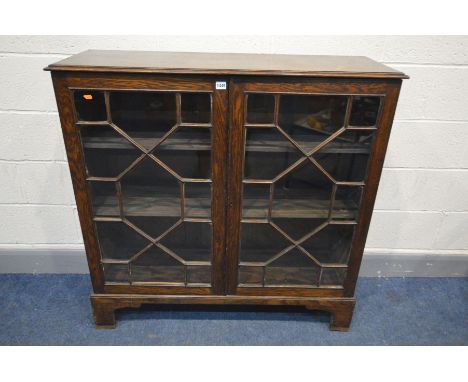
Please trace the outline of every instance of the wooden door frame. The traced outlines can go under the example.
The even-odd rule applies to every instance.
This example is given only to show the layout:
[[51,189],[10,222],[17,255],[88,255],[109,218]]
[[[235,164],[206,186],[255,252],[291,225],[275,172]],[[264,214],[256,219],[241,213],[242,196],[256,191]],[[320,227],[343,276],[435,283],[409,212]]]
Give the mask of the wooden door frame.
[[[215,86],[216,76],[161,75],[151,74],[123,74],[75,72],[71,73],[54,71],[52,77],[73,186],[93,288],[94,293],[119,294],[162,294],[175,295],[186,294],[201,295],[225,293],[225,263],[226,181],[228,106],[228,95],[226,90],[217,90]],[[212,180],[213,184],[212,201],[212,249],[213,253],[212,264],[212,287],[143,286],[124,284],[106,284],[101,264],[100,251],[92,211],[92,205],[88,189],[83,151],[80,135],[75,126],[76,120],[71,89],[81,89],[94,90],[113,90],[195,92],[202,91],[212,93]]]
[[[336,297],[353,297],[354,293],[381,173],[401,84],[401,79],[355,79],[315,78],[253,77],[232,77],[229,87],[230,106],[229,153],[227,193],[228,198],[226,252],[226,290],[229,295],[285,296]],[[369,159],[367,178],[363,193],[359,216],[351,246],[351,251],[347,274],[343,288],[326,288],[322,287],[312,288],[282,287],[237,287],[242,203],[242,180],[244,153],[245,92],[336,95],[358,95],[381,96],[383,99],[377,123],[378,127]]]

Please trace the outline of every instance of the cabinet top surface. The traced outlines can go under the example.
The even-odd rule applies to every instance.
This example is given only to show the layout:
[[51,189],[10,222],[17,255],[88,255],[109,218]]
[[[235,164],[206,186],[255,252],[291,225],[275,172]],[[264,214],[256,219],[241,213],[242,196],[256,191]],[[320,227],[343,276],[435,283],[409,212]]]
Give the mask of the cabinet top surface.
[[44,70],[57,71],[101,72],[202,74],[229,75],[264,75],[328,77],[389,78],[409,78],[401,72],[363,56],[288,55],[272,54],[209,53],[167,52],[92,50],[88,50],[50,65]]

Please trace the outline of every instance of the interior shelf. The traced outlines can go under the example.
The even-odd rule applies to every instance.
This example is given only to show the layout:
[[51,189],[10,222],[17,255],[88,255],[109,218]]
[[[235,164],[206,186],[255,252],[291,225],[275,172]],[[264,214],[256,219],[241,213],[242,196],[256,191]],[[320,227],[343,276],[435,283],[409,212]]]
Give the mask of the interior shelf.
[[[246,151],[259,152],[296,152],[298,151],[290,142],[285,139],[281,140],[255,139],[250,140],[246,146]],[[356,153],[368,154],[370,151],[369,146],[361,143],[356,143],[340,141],[334,140],[319,150],[320,153],[347,153],[351,154]],[[309,152],[323,142],[323,140],[311,140],[309,137],[299,136],[292,137],[305,152]]]
[[[179,217],[181,214],[181,203],[180,198],[164,196],[136,196],[132,197],[125,197],[124,202],[124,212],[126,216],[150,216],[173,217]],[[189,198],[185,197],[185,216],[197,218],[209,218],[211,215],[211,200],[208,198]],[[100,196],[95,198],[95,216],[118,216],[118,211],[116,205],[114,196]]]
[[[329,212],[330,200],[298,199],[275,199],[272,204],[272,218],[283,218],[287,219],[302,218],[327,218]],[[261,219],[266,217],[267,205],[268,201],[264,199],[244,199],[243,204],[243,218],[248,219]],[[355,217],[357,206],[337,200],[334,205],[333,217],[338,219],[354,219]]]
[[[136,196],[134,197],[126,197],[124,203],[124,212],[126,216],[148,216],[177,217],[181,215],[180,200],[178,197],[155,196]],[[273,201],[272,210],[272,218],[327,218],[330,204],[330,200],[293,199],[278,199]],[[185,198],[185,216],[196,218],[209,218],[211,215],[211,200],[206,197],[193,197],[189,198]],[[244,199],[243,208],[243,218],[248,219],[265,219],[268,208],[268,201],[264,199]],[[97,196],[94,203],[96,216],[118,216],[118,210],[116,207],[116,201],[114,196]],[[334,206],[333,217],[337,219],[354,219],[358,205],[353,205],[336,200]]]
[[[171,137],[170,140],[164,142],[157,150],[187,150],[204,151],[211,150],[211,143],[209,139],[185,138],[179,138]],[[84,148],[95,149],[134,149],[134,146],[127,140],[123,137],[108,137],[104,138],[100,137],[96,137],[90,138],[89,136],[84,143]],[[141,145],[145,147],[154,147],[161,139],[161,137],[141,137],[135,136],[134,139]]]
[[[189,138],[181,138],[171,137],[170,140],[164,142],[157,150],[188,151],[186,150],[203,151],[211,150],[211,143],[209,139]],[[260,139],[250,140],[246,146],[246,151],[257,152],[296,152],[298,151],[288,140],[274,140],[266,139]],[[97,137],[95,138],[87,137],[84,143],[84,147],[90,149],[133,149],[134,147],[125,138],[115,137]],[[320,153],[345,153],[352,154],[356,153],[363,154],[368,154],[370,150],[368,145],[361,143],[357,143],[335,140],[324,147],[320,149]],[[319,145],[322,141],[316,140],[312,140],[308,137],[295,136],[294,138],[303,149],[304,151],[308,152]],[[159,142],[161,138],[137,137],[133,137],[136,141],[145,147],[153,147]]]

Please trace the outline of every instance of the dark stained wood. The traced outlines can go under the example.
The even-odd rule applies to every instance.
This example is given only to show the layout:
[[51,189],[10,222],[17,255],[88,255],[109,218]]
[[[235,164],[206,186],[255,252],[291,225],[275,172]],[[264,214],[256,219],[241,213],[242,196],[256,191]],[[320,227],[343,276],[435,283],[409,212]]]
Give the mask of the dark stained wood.
[[241,85],[235,84],[232,79],[229,84],[230,94],[230,118],[229,141],[228,183],[227,202],[226,251],[226,281],[227,285],[226,289],[228,294],[235,294],[237,286],[240,242],[240,222],[242,214],[242,176],[244,156],[243,148],[245,138],[243,124],[245,120],[244,111],[244,107],[245,99]]
[[[331,312],[331,330],[347,330],[351,322],[355,301],[353,297],[402,79],[407,75],[362,57],[302,56],[180,53],[88,51],[50,66],[62,128],[94,292],[91,298],[96,326],[101,327],[115,327],[115,309],[127,307],[137,308],[143,304],[231,304],[296,305]],[[211,152],[212,180],[184,179],[153,155],[148,156],[179,181],[180,196],[154,195],[127,200],[124,207],[120,180],[123,174],[110,178],[86,176],[83,148],[77,125],[110,125],[127,138],[87,140],[87,148],[125,152],[132,144],[143,152],[126,171],[143,159],[148,152],[142,145],[148,147],[166,137],[131,137],[111,122],[109,92],[113,90],[174,92],[176,96],[177,123],[199,129],[212,128],[212,148]],[[316,280],[311,280],[297,269],[289,269],[290,277],[298,285],[281,285],[281,268],[270,270],[269,282],[263,287],[256,270],[242,281],[253,284],[239,284],[238,277],[241,221],[269,222],[271,218],[320,218],[332,224],[330,209],[340,224],[354,224],[355,228],[346,277],[343,285],[334,285],[330,275],[340,274],[343,281],[345,264],[329,264],[321,270],[316,260]],[[182,209],[183,220],[195,222],[212,222],[211,283],[194,283],[180,278],[180,270],[167,266],[164,282],[149,282],[130,272],[127,281],[124,275],[129,260],[102,260],[94,221],[113,222],[125,220],[126,224],[146,239],[150,245],[157,242],[124,217],[138,216],[180,216],[180,200],[185,200]],[[318,143],[303,138],[300,146],[286,135],[284,143],[261,139],[245,148],[246,93],[267,93],[275,95],[274,124],[248,125],[257,128],[278,127],[280,94],[349,95],[345,120],[350,121],[351,96],[365,95],[382,97],[382,102],[378,116],[376,135],[372,146],[335,141],[328,144],[337,134]],[[254,199],[242,201],[242,183],[270,185],[272,180],[243,179],[245,151],[279,154],[290,151],[292,147],[303,154],[313,149],[325,154],[346,153],[371,154],[365,181],[346,182],[347,186],[364,186],[360,205],[345,204],[340,200],[314,200],[299,197],[295,199],[274,199],[271,195],[261,203]],[[72,92],[81,89],[104,90],[107,121],[77,123]],[[180,123],[181,95],[185,92],[201,92],[212,94],[212,123]],[[115,183],[119,209],[104,195],[92,200],[88,191],[87,180]],[[181,182],[198,181],[212,184],[212,203],[202,195],[186,195]],[[210,150],[209,141],[173,139],[170,149],[176,151]],[[105,282],[102,265],[117,264],[116,275],[125,282]],[[181,266],[205,266],[210,263],[184,261],[171,251],[171,257],[182,260]],[[227,81],[227,90],[215,90],[215,81]],[[150,275],[156,271],[139,265],[138,272]],[[343,183],[334,181],[332,197]],[[301,239],[292,242],[288,248],[301,244]],[[356,211],[360,211],[358,221],[353,221]],[[286,235],[280,228],[275,227],[279,234]],[[259,266],[243,262],[241,266]],[[286,174],[293,167],[288,167],[281,174]],[[326,269],[333,271],[325,276]],[[302,158],[314,162],[313,158]],[[138,257],[144,250],[133,256]]]
[[63,76],[59,74],[54,74],[52,78],[62,129],[65,146],[71,175],[77,207],[79,217],[82,231],[84,244],[94,292],[102,292],[104,285],[104,278],[102,268],[100,264],[100,250],[94,224],[92,217],[92,209],[86,182],[86,173],[80,137],[74,126],[75,118],[73,103],[70,92]]
[[344,297],[344,291],[342,287],[329,288],[319,287],[314,287],[306,288],[298,286],[296,287],[251,287],[253,286],[246,287],[238,286],[235,293],[240,296],[281,296],[288,297],[286,296],[307,297]]
[[172,286],[150,285],[137,285],[115,284],[108,284],[110,283],[104,285],[103,293],[110,294],[126,294],[130,293],[139,294],[154,294],[177,295],[208,295],[212,294],[212,288],[208,287],[203,287],[193,286],[189,287],[181,286]]
[[213,96],[213,135],[212,170],[213,182],[214,186],[212,200],[213,240],[212,280],[213,288],[213,293],[222,294],[226,293],[225,274],[224,276],[225,267],[226,211],[225,200],[227,199],[226,186],[226,166],[228,150],[226,143],[227,139],[228,119],[228,95],[227,91],[221,90],[215,90]]
[[106,329],[115,327],[115,310],[123,308],[138,308],[145,304],[184,304],[237,305],[258,305],[273,306],[278,305],[303,306],[310,310],[317,310],[326,311],[331,314],[331,319],[330,330],[347,331],[350,325],[355,304],[355,298],[336,298],[324,297],[320,298],[306,297],[239,296],[228,295],[224,296],[196,296],[152,295],[125,295],[93,294],[91,297],[94,318],[97,328]]
[[332,77],[389,78],[408,78],[402,73],[366,57],[358,56],[324,56],[256,54],[212,53],[160,52],[89,50],[47,66],[46,70],[57,71],[144,73],[210,74],[223,75],[262,75]]

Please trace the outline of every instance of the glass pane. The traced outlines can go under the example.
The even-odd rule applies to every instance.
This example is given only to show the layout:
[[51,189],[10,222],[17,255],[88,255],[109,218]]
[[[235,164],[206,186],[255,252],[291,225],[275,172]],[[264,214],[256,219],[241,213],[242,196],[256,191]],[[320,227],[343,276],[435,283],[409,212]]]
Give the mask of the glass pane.
[[186,261],[202,261],[211,262],[212,244],[212,234],[211,223],[195,222],[184,222],[172,231],[160,241],[161,243],[180,257]]
[[243,218],[260,219],[266,219],[268,215],[269,204],[270,186],[269,184],[243,184],[243,205],[242,216]]
[[89,188],[95,216],[119,216],[119,205],[117,196],[116,191],[116,186],[115,182],[89,182]]
[[321,285],[328,286],[342,286],[345,280],[347,272],[347,268],[323,268],[321,280]]
[[313,260],[296,248],[291,250],[267,266],[265,272],[265,285],[276,285],[280,286],[295,285],[314,286],[318,285],[318,280],[320,273],[320,267],[315,264]]
[[350,125],[355,126],[375,126],[377,122],[378,113],[380,105],[380,97],[355,96],[353,99],[350,121]]
[[370,153],[371,147],[375,134],[375,130],[361,130],[352,128],[354,129],[347,129],[341,133],[334,139],[323,147],[317,152],[320,154],[334,154],[361,155],[368,156]]
[[346,220],[357,221],[362,192],[362,187],[344,186],[337,186],[334,203],[333,204],[332,217],[331,215],[332,220]]
[[115,283],[129,283],[129,264],[124,264],[106,263],[102,265],[106,282]]
[[244,171],[244,179],[250,179],[269,180],[273,179],[304,156],[275,128],[246,128],[246,149]]
[[316,153],[313,156],[329,175],[337,181],[344,182],[361,182],[365,180],[367,171],[367,166],[370,154],[372,144],[376,130],[372,129],[368,130],[351,129],[347,129]]
[[154,152],[155,156],[167,165],[181,177],[193,179],[211,179],[211,128],[180,128],[158,146]]
[[286,248],[291,244],[288,240],[283,237],[280,233],[269,224],[249,223],[241,223],[241,243],[240,262],[266,262]]
[[248,284],[257,286],[261,286],[263,283],[263,271],[264,267],[254,266],[239,266],[239,277],[238,284]]
[[86,168],[88,176],[103,177],[117,177],[139,157],[143,153],[137,149],[111,127],[107,125],[92,125],[90,126],[82,126],[80,129]]
[[249,94],[247,97],[247,123],[257,124],[274,123],[274,103],[275,103],[273,95],[257,94]]
[[185,182],[185,205],[184,216],[192,218],[211,218],[211,183],[207,183]]
[[181,98],[182,123],[211,123],[211,94],[195,93],[182,93]]
[[106,121],[107,117],[105,104],[104,93],[101,91],[80,91],[76,90],[78,91],[74,91],[74,100],[76,113],[78,121]]
[[315,96],[293,95],[282,95],[280,101],[280,110],[279,125],[292,139],[298,143],[305,152],[311,152],[316,146],[343,127],[346,110],[347,101],[347,97],[343,96]]
[[104,222],[98,221],[96,225],[99,243],[101,248],[101,255],[103,259],[109,259],[128,260],[142,250],[145,246],[149,244],[149,241],[144,238],[124,223],[119,221],[113,222]]
[[336,263],[343,264],[347,264],[351,242],[354,231],[354,225],[348,224],[344,225],[334,224],[329,224],[300,245],[306,250],[306,251],[322,264]]
[[318,227],[328,219],[331,195],[332,195],[333,183],[313,164],[308,160],[275,183],[272,211],[272,220],[292,238],[297,240]]
[[211,280],[211,266],[188,266],[187,269],[187,283],[190,284],[210,284]]
[[180,219],[181,213],[180,185],[176,178],[153,160],[147,157],[134,167],[121,178],[121,188],[123,203],[123,211],[126,218],[152,237],[156,238],[172,226]]
[[131,263],[131,276],[133,282],[174,283],[185,283],[185,269],[183,264],[156,246],[152,246],[150,248]]
[[176,109],[175,94],[166,92],[145,92],[126,91],[122,92],[110,92],[110,104],[112,121],[147,150],[152,149],[161,139],[176,123]]
[[341,152],[343,153],[327,153],[319,151],[318,153],[314,154],[314,157],[323,168],[335,181],[346,182],[361,182],[365,180],[367,172],[367,166],[369,155],[367,154]]

